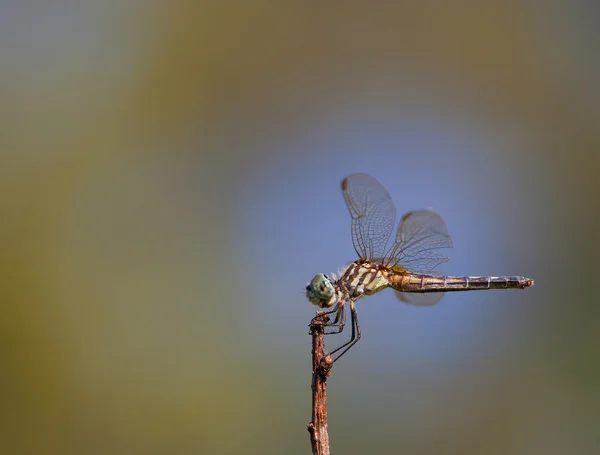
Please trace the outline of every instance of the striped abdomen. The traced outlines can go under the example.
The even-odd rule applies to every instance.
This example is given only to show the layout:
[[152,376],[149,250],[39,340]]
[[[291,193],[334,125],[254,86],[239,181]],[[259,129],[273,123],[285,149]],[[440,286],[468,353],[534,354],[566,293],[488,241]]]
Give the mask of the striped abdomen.
[[391,287],[397,291],[406,292],[440,292],[463,291],[497,289],[518,288],[523,289],[533,285],[533,279],[520,276],[503,276],[499,277],[487,276],[435,276],[412,274],[389,274],[388,279]]

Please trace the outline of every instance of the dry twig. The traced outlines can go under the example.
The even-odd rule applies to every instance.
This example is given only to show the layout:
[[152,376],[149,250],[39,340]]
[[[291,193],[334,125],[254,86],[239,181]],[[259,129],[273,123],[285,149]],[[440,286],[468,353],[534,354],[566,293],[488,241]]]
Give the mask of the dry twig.
[[325,356],[324,337],[324,327],[322,324],[328,321],[327,315],[321,317],[317,317],[311,322],[312,348],[312,420],[308,427],[310,436],[313,455],[330,455],[327,419],[326,396],[326,381],[330,374],[333,363],[333,359],[329,355]]

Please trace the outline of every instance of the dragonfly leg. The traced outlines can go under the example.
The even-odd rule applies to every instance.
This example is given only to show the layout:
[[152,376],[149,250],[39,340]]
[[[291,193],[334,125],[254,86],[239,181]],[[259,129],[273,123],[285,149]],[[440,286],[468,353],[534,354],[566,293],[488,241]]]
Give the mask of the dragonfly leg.
[[336,327],[336,329],[329,332],[325,333],[325,335],[335,334],[339,334],[343,331],[346,324],[346,310],[345,305],[340,305],[340,307],[333,322],[324,325],[327,327]]
[[[337,334],[342,332],[345,326],[346,322],[346,318],[345,305],[339,303],[333,310],[325,312],[319,313],[311,322],[310,327],[314,324],[318,324],[327,327],[336,327],[335,330],[324,334],[326,335],[333,334]],[[325,323],[315,321],[316,318],[324,315],[328,315],[336,313],[334,321]]]
[[330,355],[342,350],[333,360],[335,362],[344,354],[355,344],[358,342],[361,337],[361,332],[356,309],[353,301],[350,304],[352,330],[351,339],[347,342],[343,344],[331,352]]

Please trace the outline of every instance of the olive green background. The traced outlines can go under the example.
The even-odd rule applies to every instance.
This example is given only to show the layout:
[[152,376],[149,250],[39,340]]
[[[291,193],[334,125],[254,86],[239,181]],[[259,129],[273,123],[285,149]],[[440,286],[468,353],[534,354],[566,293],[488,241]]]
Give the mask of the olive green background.
[[592,2],[384,2],[145,2],[132,0],[99,2],[8,2],[0,4],[0,306],[0,445],[5,454],[311,453],[306,426],[310,417],[310,339],[307,325],[315,310],[305,300],[302,287],[316,272],[331,272],[356,257],[350,242],[349,219],[338,188],[341,178],[351,172],[370,172],[387,187],[400,212],[433,204],[444,214],[456,244],[450,273],[525,275],[537,280],[532,290],[447,297],[429,310],[400,305],[389,291],[359,303],[364,339],[334,368],[329,387],[329,418],[332,453],[489,454],[593,454],[600,445],[600,306],[596,281],[599,274],[600,118],[599,8]]

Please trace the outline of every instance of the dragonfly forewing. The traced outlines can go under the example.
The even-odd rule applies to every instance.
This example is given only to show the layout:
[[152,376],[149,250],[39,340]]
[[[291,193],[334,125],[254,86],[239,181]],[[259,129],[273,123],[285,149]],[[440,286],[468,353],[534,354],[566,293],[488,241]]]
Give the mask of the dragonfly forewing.
[[351,225],[353,245],[360,258],[371,259],[384,256],[388,242],[395,225],[396,209],[386,189],[374,178],[365,174],[354,174],[345,178],[341,185],[344,198],[352,219]]

